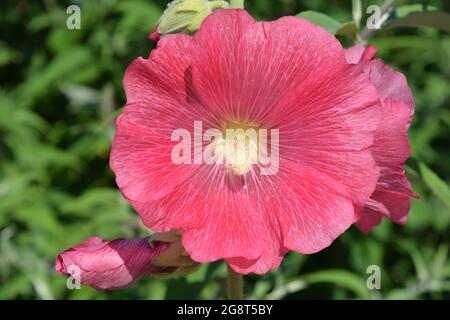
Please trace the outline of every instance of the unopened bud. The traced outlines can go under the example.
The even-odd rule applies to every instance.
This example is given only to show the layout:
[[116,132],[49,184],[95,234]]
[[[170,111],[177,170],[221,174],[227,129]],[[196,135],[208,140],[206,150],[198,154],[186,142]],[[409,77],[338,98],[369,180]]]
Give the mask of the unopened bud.
[[199,29],[204,19],[215,10],[220,9],[229,8],[229,3],[226,1],[189,0],[173,0],[168,6],[161,17],[157,25],[150,36],[150,39],[154,40],[158,40],[160,36],[169,34],[180,33],[194,33]]

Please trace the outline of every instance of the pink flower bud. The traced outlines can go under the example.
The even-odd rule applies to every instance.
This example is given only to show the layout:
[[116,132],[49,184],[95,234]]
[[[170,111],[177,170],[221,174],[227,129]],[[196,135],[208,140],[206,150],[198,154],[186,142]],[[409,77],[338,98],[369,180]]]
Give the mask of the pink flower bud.
[[56,271],[61,274],[77,276],[71,273],[79,267],[79,275],[81,284],[91,286],[99,290],[110,289],[117,289],[126,287],[141,277],[155,273],[168,273],[177,268],[155,266],[151,261],[172,246],[168,243],[158,242],[154,242],[150,245],[148,238],[134,239],[129,240],[117,239],[109,242],[97,237],[92,237],[87,240],[59,254],[56,260]]

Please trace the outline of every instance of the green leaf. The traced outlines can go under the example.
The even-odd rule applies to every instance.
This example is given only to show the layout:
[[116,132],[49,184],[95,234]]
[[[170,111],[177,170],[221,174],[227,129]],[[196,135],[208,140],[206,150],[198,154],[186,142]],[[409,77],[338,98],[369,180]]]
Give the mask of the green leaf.
[[20,93],[23,97],[31,101],[46,94],[55,85],[61,84],[65,81],[70,80],[71,75],[75,75],[88,66],[95,63],[95,59],[90,50],[80,46],[81,47],[74,47],[63,54],[59,55],[55,58],[44,68],[37,73],[27,79],[22,85]]
[[445,266],[448,259],[449,247],[445,244],[441,244],[438,249],[436,253],[432,262],[431,269],[432,276],[435,278],[445,280],[446,277],[445,272]]
[[402,18],[409,15],[409,14],[417,12],[432,11],[437,11],[436,7],[423,4],[413,4],[409,5],[405,5],[399,6],[395,8],[395,16],[398,18]]
[[334,269],[330,269],[306,274],[298,278],[310,284],[315,283],[330,283],[347,289],[354,292],[359,298],[367,298],[369,292],[365,280],[361,277],[351,272],[344,270]]
[[356,38],[358,30],[357,24],[353,21],[342,24],[340,27],[336,32],[336,35],[339,35],[344,36],[349,39],[352,40]]
[[450,33],[450,14],[443,12],[439,12],[435,11],[433,12],[415,12],[408,15],[402,18],[397,19],[392,22],[389,28],[406,27],[433,27]]
[[117,32],[125,38],[128,42],[132,38],[132,35],[141,33],[143,34],[148,33],[150,27],[156,24],[163,11],[156,5],[148,1],[134,0],[136,1],[125,1],[117,3],[116,10],[123,15],[123,19],[121,19],[117,26]]
[[303,290],[307,288],[308,286],[307,282],[303,280],[293,280],[283,285],[278,287],[267,295],[264,299],[271,300],[279,300],[283,298],[289,294],[295,293]]
[[424,164],[422,162],[420,165],[420,169],[422,177],[425,183],[430,189],[433,193],[435,195],[450,209],[450,190],[447,184],[435,173]]
[[425,260],[422,254],[417,250],[415,250],[411,255],[412,259],[416,272],[417,276],[420,281],[426,281],[428,280],[430,276],[426,261]]
[[0,67],[7,65],[10,63],[16,63],[20,61],[23,57],[21,53],[18,51],[10,48],[6,46],[1,42],[0,43]]
[[293,280],[283,285],[278,287],[265,298],[270,299],[280,299],[284,297],[288,294],[294,293],[305,289],[312,284],[321,283],[329,283],[349,290],[355,293],[358,298],[364,299],[369,297],[369,291],[366,285],[364,278],[346,270],[333,269],[332,269],[309,273],[298,277],[293,278]]
[[315,24],[324,28],[335,36],[336,33],[340,28],[342,24],[340,22],[333,18],[324,14],[318,12],[312,11],[305,11],[298,14],[297,17],[301,17],[306,19]]

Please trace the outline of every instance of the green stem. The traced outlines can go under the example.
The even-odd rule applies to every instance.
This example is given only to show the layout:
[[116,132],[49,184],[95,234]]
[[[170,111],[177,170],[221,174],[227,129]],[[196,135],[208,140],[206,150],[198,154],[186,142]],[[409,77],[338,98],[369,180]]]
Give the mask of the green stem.
[[243,288],[243,276],[240,274],[236,272],[228,265],[227,266],[227,275],[228,295],[228,299],[231,300],[242,300],[244,299]]
[[[395,0],[385,0],[380,9],[380,16],[381,18],[394,7],[395,3]],[[363,43],[365,43],[373,34],[376,30],[370,29],[366,27],[361,34],[357,37],[358,42]]]
[[244,7],[244,0],[230,0],[230,8],[238,8],[243,9]]

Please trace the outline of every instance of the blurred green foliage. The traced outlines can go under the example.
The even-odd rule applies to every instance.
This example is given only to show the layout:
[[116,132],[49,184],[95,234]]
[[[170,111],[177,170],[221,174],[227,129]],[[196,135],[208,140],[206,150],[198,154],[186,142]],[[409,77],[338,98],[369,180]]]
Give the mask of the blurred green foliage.
[[[126,299],[223,298],[225,294],[225,265],[221,262],[206,265],[189,277],[166,280],[145,279],[128,289],[114,292],[99,292],[87,287],[71,291],[66,288],[66,279],[54,273],[54,261],[57,253],[95,234],[107,239],[148,235],[137,216],[120,195],[108,165],[108,155],[114,131],[114,120],[125,100],[121,82],[125,68],[137,56],[148,56],[153,44],[146,39],[165,6],[165,1],[138,0],[56,1],[1,0],[0,8],[0,299],[88,299],[122,298]],[[245,291],[248,298],[352,298],[395,299],[450,298],[450,262],[447,255],[450,241],[450,108],[449,80],[450,76],[450,40],[447,33],[431,28],[398,28],[379,32],[370,40],[379,50],[379,56],[408,76],[417,104],[417,112],[410,133],[413,157],[408,163],[407,172],[421,201],[413,201],[410,218],[406,226],[398,226],[386,221],[367,237],[353,227],[330,247],[310,257],[290,252],[279,269],[264,276],[247,275]],[[268,20],[309,10],[322,12],[342,22],[352,20],[352,1],[246,0],[246,8],[258,19]],[[66,8],[71,4],[81,5],[81,30],[67,30],[66,25]],[[368,265],[379,265],[382,272],[382,290],[368,291],[366,284]],[[444,0],[428,1],[437,10],[449,12],[450,3]],[[363,1],[363,9],[380,1]],[[397,1],[401,4],[420,2]]]

